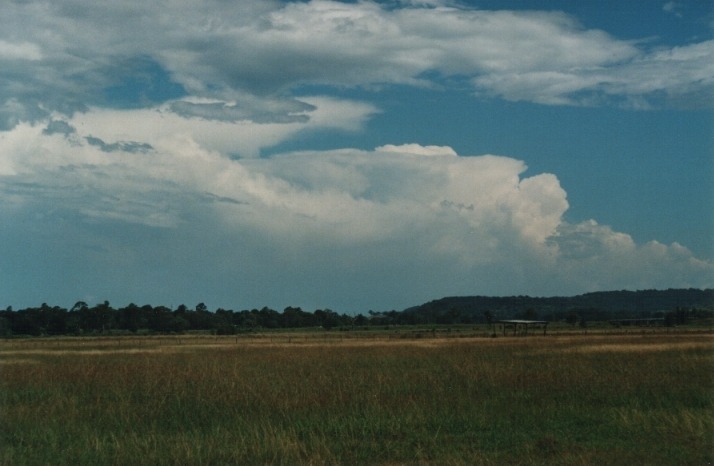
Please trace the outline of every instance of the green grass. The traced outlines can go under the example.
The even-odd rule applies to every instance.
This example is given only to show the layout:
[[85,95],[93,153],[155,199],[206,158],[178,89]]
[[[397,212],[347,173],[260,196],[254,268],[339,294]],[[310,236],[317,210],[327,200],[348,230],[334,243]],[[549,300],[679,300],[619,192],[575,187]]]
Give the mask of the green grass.
[[0,343],[0,465],[24,465],[351,464],[702,464],[714,462],[714,339],[709,335],[657,335],[573,336],[486,339],[376,340],[322,341],[318,338],[295,338],[288,344],[271,344],[268,337],[245,339],[223,338],[165,339],[85,340],[77,339]]

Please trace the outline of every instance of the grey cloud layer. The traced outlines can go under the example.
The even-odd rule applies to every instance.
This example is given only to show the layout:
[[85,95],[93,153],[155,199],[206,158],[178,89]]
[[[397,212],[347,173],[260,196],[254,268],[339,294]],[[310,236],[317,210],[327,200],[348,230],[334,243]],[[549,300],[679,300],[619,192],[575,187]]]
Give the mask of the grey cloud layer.
[[[411,7],[388,9],[370,1],[350,4],[326,1],[280,3],[268,1],[217,2],[154,2],[126,1],[121,4],[72,0],[13,2],[4,4],[0,27],[0,122],[5,129],[23,120],[38,118],[53,110],[69,113],[106,102],[105,90],[130,79],[146,79],[146,62],[154,63],[190,95],[233,101],[242,95],[283,95],[303,84],[362,86],[384,83],[436,85],[428,76],[455,76],[470,80],[475,93],[549,104],[588,104],[617,103],[642,106],[662,103],[662,98],[684,105],[689,98],[711,97],[714,84],[714,41],[706,41],[669,49],[649,49],[644,45],[618,39],[600,31],[583,29],[574,19],[562,13],[487,11],[441,6],[433,8]],[[162,95],[135,97],[153,103]],[[225,111],[220,118],[232,118]]]

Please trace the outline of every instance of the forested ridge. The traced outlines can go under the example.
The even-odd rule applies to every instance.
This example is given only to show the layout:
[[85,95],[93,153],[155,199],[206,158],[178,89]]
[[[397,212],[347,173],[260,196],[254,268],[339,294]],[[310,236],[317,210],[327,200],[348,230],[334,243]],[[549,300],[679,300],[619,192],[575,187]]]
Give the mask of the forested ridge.
[[651,317],[665,317],[668,312],[699,310],[703,316],[714,309],[714,289],[685,289],[593,292],[570,297],[539,297],[521,296],[499,297],[478,296],[458,297],[446,297],[404,310],[405,314],[413,314],[421,320],[432,321],[445,321],[462,319],[467,321],[487,313],[495,319],[522,318],[539,319],[553,321],[579,319],[586,319],[590,321]]
[[443,298],[400,311],[369,311],[365,314],[352,315],[322,308],[309,313],[299,307],[287,307],[281,312],[268,308],[237,311],[221,308],[212,311],[202,302],[191,308],[183,304],[174,309],[163,306],[129,304],[115,309],[108,301],[93,305],[79,300],[69,309],[44,303],[40,306],[16,310],[9,306],[0,313],[0,336],[81,335],[153,333],[182,333],[192,331],[201,331],[219,334],[231,334],[262,329],[297,328],[350,329],[374,326],[429,324],[480,324],[495,319],[523,318],[574,323],[579,322],[648,317],[665,318],[668,324],[684,323],[690,318],[714,316],[714,289],[670,289],[666,290],[616,291],[588,293],[571,297],[539,297],[521,296],[499,297],[476,296]]

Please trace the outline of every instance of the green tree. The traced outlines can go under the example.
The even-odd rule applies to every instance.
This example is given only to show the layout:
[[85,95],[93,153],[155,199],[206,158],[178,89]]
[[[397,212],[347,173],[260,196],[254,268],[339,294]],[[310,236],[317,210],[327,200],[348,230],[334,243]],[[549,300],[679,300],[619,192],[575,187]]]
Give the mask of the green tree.
[[128,306],[122,309],[118,310],[118,322],[120,328],[133,332],[137,332],[139,329],[148,327],[148,320],[143,309],[139,307],[134,303],[130,303]]
[[43,310],[48,314],[46,330],[49,335],[61,335],[67,333],[67,319],[68,317],[66,309],[56,306]]
[[321,310],[319,309],[314,312],[314,314],[318,324],[327,330],[331,329],[339,325],[340,321],[338,315],[333,311],[329,309]]

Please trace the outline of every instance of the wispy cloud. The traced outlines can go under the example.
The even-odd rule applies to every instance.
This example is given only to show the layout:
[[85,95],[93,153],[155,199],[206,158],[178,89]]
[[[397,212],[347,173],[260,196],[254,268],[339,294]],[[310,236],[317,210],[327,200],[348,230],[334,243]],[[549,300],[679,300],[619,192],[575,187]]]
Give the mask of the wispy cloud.
[[[489,11],[411,2],[400,8],[386,8],[374,2],[345,3],[329,1],[279,3],[261,0],[228,4],[209,1],[188,5],[181,3],[122,2],[122,6],[66,1],[48,3],[14,2],[7,5],[0,23],[0,79],[0,114],[17,114],[6,125],[53,110],[68,113],[106,102],[104,93],[122,81],[147,79],[147,72],[161,72],[186,95],[217,100],[212,111],[215,116],[221,102],[233,102],[242,95],[285,97],[302,85],[367,86],[378,84],[434,85],[437,77],[456,77],[469,79],[476,94],[556,105],[626,104],[631,97],[662,105],[661,95],[699,95],[712,92],[712,59],[714,42],[707,41],[670,49],[618,39],[602,31],[584,28],[574,18],[559,12]],[[222,119],[247,117],[245,108],[234,109],[229,104],[222,107]],[[275,111],[264,113],[254,118],[277,118]],[[194,112],[208,112],[208,107],[193,107]],[[676,5],[667,3],[664,10],[676,11]]]
[[675,15],[675,16],[680,18],[683,16],[680,10],[682,7],[681,3],[680,3],[673,1],[669,1],[662,6],[662,10],[668,13]]
[[42,54],[40,49],[37,45],[30,42],[25,42],[15,43],[3,40],[0,40],[0,60],[7,61],[23,60],[34,61],[42,59]]

